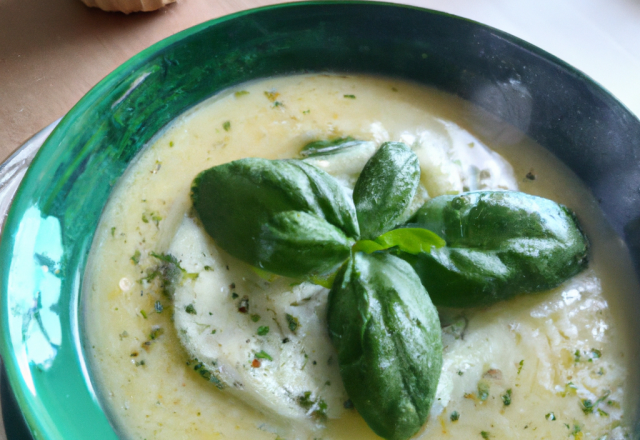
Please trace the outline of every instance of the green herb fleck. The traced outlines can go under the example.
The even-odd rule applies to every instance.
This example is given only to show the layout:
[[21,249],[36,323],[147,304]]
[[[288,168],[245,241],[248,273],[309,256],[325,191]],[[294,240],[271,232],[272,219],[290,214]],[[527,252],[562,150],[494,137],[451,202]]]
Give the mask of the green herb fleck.
[[490,384],[485,380],[480,380],[477,385],[478,395],[480,401],[486,401],[489,396],[490,386]]
[[574,353],[574,362],[576,363],[580,362],[581,355],[579,350],[576,350]]
[[464,374],[464,372],[460,370],[459,369],[457,373],[459,376],[463,376]]
[[481,431],[481,433],[480,433],[482,437],[482,438],[486,440],[490,438],[490,436],[489,432],[485,431]]
[[140,264],[139,263],[141,254],[139,250],[136,250],[133,255],[132,254],[131,261],[136,265]]
[[260,326],[257,331],[257,334],[260,336],[264,336],[269,333],[269,327],[267,326]]
[[519,367],[517,372],[518,376],[520,374],[524,364],[524,360],[521,360],[519,363]]
[[239,296],[237,293],[233,292],[232,295],[232,299],[237,299]]
[[256,359],[265,359],[271,361],[273,361],[273,358],[263,350],[260,350],[262,351],[256,353],[255,356]]
[[550,412],[545,415],[545,419],[551,421],[555,421],[556,419],[556,417],[554,413],[552,412]]
[[609,415],[609,413],[608,413],[603,410],[599,408],[597,410],[598,414],[602,417],[608,417]]
[[597,349],[593,348],[591,350],[591,354],[593,359],[599,359],[602,355],[602,351]]
[[460,415],[457,411],[453,411],[450,415],[450,420],[453,422],[457,422],[459,420],[460,416]]
[[236,91],[234,94],[235,97],[240,97],[246,95],[247,95],[251,92],[244,90],[240,90],[242,91]]
[[160,301],[156,301],[155,304],[155,309],[156,313],[162,313],[164,309],[164,308],[161,302]]
[[230,121],[225,121],[222,125],[224,130],[228,132],[230,130],[231,126],[231,125]]
[[213,271],[213,268],[211,266],[205,265],[204,268],[205,271]]
[[114,237],[116,229],[116,227],[112,227],[110,230],[111,236]]
[[143,213],[141,218],[144,223],[149,223],[149,220],[146,214],[147,213]]
[[173,147],[174,146],[174,142],[172,141],[169,142],[169,147]]
[[[301,395],[297,397],[297,402],[304,410],[308,411],[313,409],[312,416],[319,419],[326,419],[326,412],[328,407],[325,401],[321,399],[313,399],[311,391],[306,391]],[[354,407],[350,400],[349,400],[344,403],[344,407],[348,409]]]
[[258,314],[251,314],[250,317],[251,321],[256,322],[258,322],[261,318],[262,317]]
[[350,99],[356,99],[356,96],[352,94],[346,94],[342,96],[345,98]]
[[276,107],[284,106],[282,105],[284,104],[279,101],[275,101],[273,104],[274,109]]
[[144,310],[140,310],[140,312],[141,316],[145,319],[149,318],[148,317],[145,311]]
[[309,114],[310,113],[310,109],[306,109],[308,110],[305,110],[301,113],[305,114]]
[[164,330],[163,328],[159,326],[154,326],[156,327],[153,327],[151,332],[149,336],[150,339],[153,340],[157,339],[159,337],[163,334],[164,334]]
[[190,304],[185,307],[185,309],[186,313],[190,314],[195,315],[197,314],[196,310],[193,304]]
[[286,314],[286,318],[288,325],[289,330],[293,332],[295,334],[299,326],[299,319],[289,314]]
[[511,402],[512,389],[507,389],[505,394],[504,394],[501,396],[504,406],[508,406],[512,403]]
[[211,331],[211,333],[212,335],[217,333],[217,330],[215,329]]

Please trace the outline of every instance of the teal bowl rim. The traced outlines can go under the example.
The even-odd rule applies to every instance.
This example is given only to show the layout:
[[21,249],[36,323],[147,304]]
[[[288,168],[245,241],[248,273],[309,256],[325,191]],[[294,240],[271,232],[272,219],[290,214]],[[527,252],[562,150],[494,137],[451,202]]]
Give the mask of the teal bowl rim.
[[[57,160],[56,153],[65,148],[63,144],[65,133],[69,131],[79,116],[91,110],[92,104],[100,99],[109,91],[122,84],[131,73],[146,63],[157,54],[189,37],[213,26],[217,26],[225,22],[269,10],[311,7],[315,6],[364,5],[418,10],[471,23],[540,57],[592,86],[604,99],[613,101],[634,120],[633,114],[610,93],[585,74],[563,61],[541,49],[516,37],[475,21],[441,12],[413,6],[362,0],[332,2],[314,1],[271,5],[239,12],[211,20],[192,27],[159,41],[131,58],[108,75],[95,86],[66,114],[47,140],[33,161],[16,194],[4,227],[0,249],[0,279],[3,296],[0,314],[0,352],[12,390],[23,413],[29,428],[35,438],[50,439],[60,439],[65,438],[58,425],[58,420],[51,419],[48,413],[42,413],[38,397],[33,395],[22,372],[11,337],[12,331],[9,326],[10,312],[7,301],[12,294],[8,286],[16,234],[31,203],[33,195],[37,192],[40,178],[50,172]],[[78,301],[82,280],[78,279],[73,282],[72,301],[76,304],[68,304],[74,336],[74,345],[87,390],[91,394],[95,405],[99,405],[95,397],[87,369],[83,359],[83,349],[78,332]],[[101,412],[103,420],[95,420],[96,427],[104,428],[108,423],[105,414]],[[114,434],[103,438],[116,438]],[[31,366],[27,366],[32,374]]]

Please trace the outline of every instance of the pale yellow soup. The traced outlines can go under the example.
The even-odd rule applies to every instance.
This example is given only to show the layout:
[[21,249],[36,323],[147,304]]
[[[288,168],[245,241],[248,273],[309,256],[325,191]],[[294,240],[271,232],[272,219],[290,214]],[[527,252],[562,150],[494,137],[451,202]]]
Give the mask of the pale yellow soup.
[[[449,142],[467,142],[469,147],[486,145],[507,160],[513,168],[511,178],[519,190],[551,199],[573,208],[592,244],[589,269],[549,292],[523,296],[483,309],[463,311],[467,325],[463,335],[444,329],[444,363],[436,400],[427,423],[416,437],[426,439],[610,439],[627,438],[636,415],[634,390],[638,389],[638,354],[633,313],[639,308],[635,297],[639,287],[624,243],[608,227],[595,199],[570,171],[553,156],[509,126],[492,119],[464,101],[429,88],[397,80],[359,76],[307,75],[261,80],[229,89],[182,115],[152,141],[122,177],[105,210],[96,236],[86,275],[82,297],[87,351],[95,387],[104,407],[122,439],[205,439],[220,438],[277,439],[359,439],[376,438],[355,410],[345,410],[340,417],[309,427],[268,415],[218,389],[196,372],[174,326],[172,301],[151,284],[140,281],[157,261],[150,254],[166,252],[190,205],[189,193],[192,180],[203,169],[244,157],[283,158],[298,157],[300,149],[309,141],[346,136],[382,143],[388,140],[413,141],[421,135]],[[225,255],[225,266],[238,277],[238,289],[250,290],[250,283],[243,283],[244,264]],[[585,410],[585,399],[597,404],[593,411]],[[442,311],[442,317],[459,316],[459,311]]]

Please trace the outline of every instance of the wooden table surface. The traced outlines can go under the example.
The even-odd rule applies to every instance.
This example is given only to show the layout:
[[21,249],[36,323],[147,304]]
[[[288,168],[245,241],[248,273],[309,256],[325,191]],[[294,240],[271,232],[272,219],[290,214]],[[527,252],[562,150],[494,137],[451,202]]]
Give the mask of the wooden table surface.
[[[170,35],[207,20],[245,9],[282,2],[287,0],[181,0],[156,12],[131,14],[107,13],[86,7],[78,0],[0,0],[0,163],[33,134],[65,114],[89,89],[131,56]],[[450,12],[488,24],[518,36],[554,54],[587,73],[609,90],[636,114],[640,116],[640,83],[637,79],[640,68],[640,2],[636,0],[474,0],[406,0],[401,2]],[[6,440],[0,415],[0,440]]]

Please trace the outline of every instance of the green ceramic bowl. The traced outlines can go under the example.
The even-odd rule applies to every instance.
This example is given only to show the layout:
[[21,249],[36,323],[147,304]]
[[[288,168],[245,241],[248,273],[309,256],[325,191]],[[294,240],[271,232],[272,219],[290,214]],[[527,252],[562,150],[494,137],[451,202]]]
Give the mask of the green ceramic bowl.
[[367,2],[312,2],[269,7],[228,16],[191,28],[152,46],[122,65],[91,90],[63,119],[34,160],[16,196],[4,229],[0,249],[1,317],[0,350],[11,386],[33,436],[38,439],[101,440],[117,438],[95,395],[84,358],[78,307],[86,260],[101,213],[111,190],[131,160],[158,131],[187,109],[228,86],[257,78],[314,71],[362,72],[403,78],[430,85],[463,97],[517,127],[561,158],[590,186],[615,229],[627,240],[637,261],[640,254],[640,121],[599,86],[562,61],[512,36],[468,20],[418,8]]

